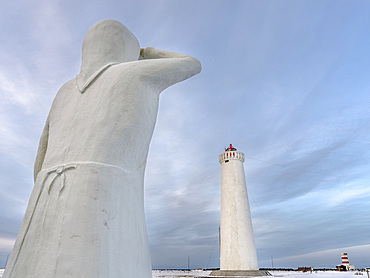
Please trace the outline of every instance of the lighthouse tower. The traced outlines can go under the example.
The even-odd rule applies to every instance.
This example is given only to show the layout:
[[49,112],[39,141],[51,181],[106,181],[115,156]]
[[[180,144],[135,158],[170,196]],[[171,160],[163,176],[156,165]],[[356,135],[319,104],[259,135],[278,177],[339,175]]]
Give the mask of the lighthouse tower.
[[240,276],[264,276],[269,274],[263,271],[259,271],[253,230],[243,164],[244,160],[244,154],[236,149],[231,144],[224,152],[219,155],[219,161],[221,165],[221,217],[220,240],[220,270],[211,272],[211,276],[221,276],[225,277]]
[[243,164],[244,160],[244,155],[231,145],[223,153],[219,155],[219,161],[221,165],[221,225],[220,266],[220,270],[258,270],[258,264],[251,218],[246,184]]

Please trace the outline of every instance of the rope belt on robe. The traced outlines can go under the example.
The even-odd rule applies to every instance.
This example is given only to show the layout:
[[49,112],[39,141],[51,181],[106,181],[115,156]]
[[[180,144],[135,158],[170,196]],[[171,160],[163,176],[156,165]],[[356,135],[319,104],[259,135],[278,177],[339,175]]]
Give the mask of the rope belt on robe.
[[127,172],[129,171],[121,167],[115,165],[97,162],[94,162],[88,161],[86,162],[77,162],[65,164],[53,167],[54,168],[44,169],[40,171],[46,171],[46,173],[41,183],[41,189],[40,194],[43,189],[46,181],[51,174],[54,173],[56,174],[47,187],[48,189],[48,194],[50,194],[51,188],[56,178],[59,176],[61,177],[61,183],[60,192],[64,189],[65,185],[65,172],[68,170],[72,169],[76,169],[78,165],[96,165],[115,168]]
[[50,169],[46,170],[47,171],[45,175],[41,184],[43,188],[45,182],[50,175],[50,173],[51,175],[54,171],[56,174],[48,186],[48,194],[50,194],[51,186],[52,188],[53,183],[58,176],[61,176],[61,185],[60,192],[64,189],[65,185],[65,171],[71,169],[76,169],[77,165],[75,164],[65,164],[67,165],[57,166]]
[[[24,241],[29,229],[35,211],[41,194],[45,187],[45,183],[49,176],[54,173],[57,174],[53,178],[48,186],[46,186],[48,194],[50,194],[51,188],[56,178],[59,176],[61,177],[61,182],[60,193],[65,187],[65,172],[74,169],[76,169],[78,165],[94,165],[103,166],[107,167],[114,168],[127,172],[132,172],[125,169],[121,167],[115,165],[97,162],[85,161],[87,162],[77,162],[65,164],[57,166],[47,169],[43,169],[39,172],[44,172],[46,171],[45,175],[42,180],[36,199],[33,205],[33,209],[31,214],[26,225],[26,229],[23,233],[21,242],[18,246],[14,246],[13,252],[17,252],[17,254],[10,271],[10,278],[12,274],[15,266],[22,248]],[[146,163],[144,161],[136,170],[142,167]]]

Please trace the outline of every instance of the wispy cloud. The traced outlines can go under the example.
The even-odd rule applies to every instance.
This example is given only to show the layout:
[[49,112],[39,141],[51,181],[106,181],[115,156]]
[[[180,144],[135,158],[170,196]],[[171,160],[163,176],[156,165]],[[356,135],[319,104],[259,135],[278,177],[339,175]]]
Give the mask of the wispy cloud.
[[15,240],[13,239],[0,238],[0,252],[10,252],[14,244]]
[[326,194],[328,196],[327,201],[327,206],[333,206],[342,205],[348,202],[352,202],[359,199],[365,199],[369,198],[370,194],[370,187],[368,187],[370,180],[362,179],[355,181],[357,180],[351,182],[347,184],[340,184],[340,180],[338,180],[338,188],[332,190]]

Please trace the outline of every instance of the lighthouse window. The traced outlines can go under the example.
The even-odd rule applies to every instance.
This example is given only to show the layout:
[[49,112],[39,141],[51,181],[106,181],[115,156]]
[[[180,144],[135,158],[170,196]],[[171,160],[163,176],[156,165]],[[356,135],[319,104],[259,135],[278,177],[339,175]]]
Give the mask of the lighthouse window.
[[229,162],[229,160],[225,160],[225,163]]

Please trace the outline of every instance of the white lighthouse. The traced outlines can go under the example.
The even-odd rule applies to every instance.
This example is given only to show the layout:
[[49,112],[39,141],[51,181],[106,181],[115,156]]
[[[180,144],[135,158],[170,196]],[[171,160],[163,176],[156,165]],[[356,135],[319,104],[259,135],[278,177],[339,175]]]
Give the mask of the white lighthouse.
[[268,274],[265,272],[259,271],[253,230],[243,164],[244,160],[244,154],[236,149],[231,144],[224,152],[219,155],[219,161],[221,165],[221,217],[220,240],[220,270],[211,272],[211,276],[263,276]]

